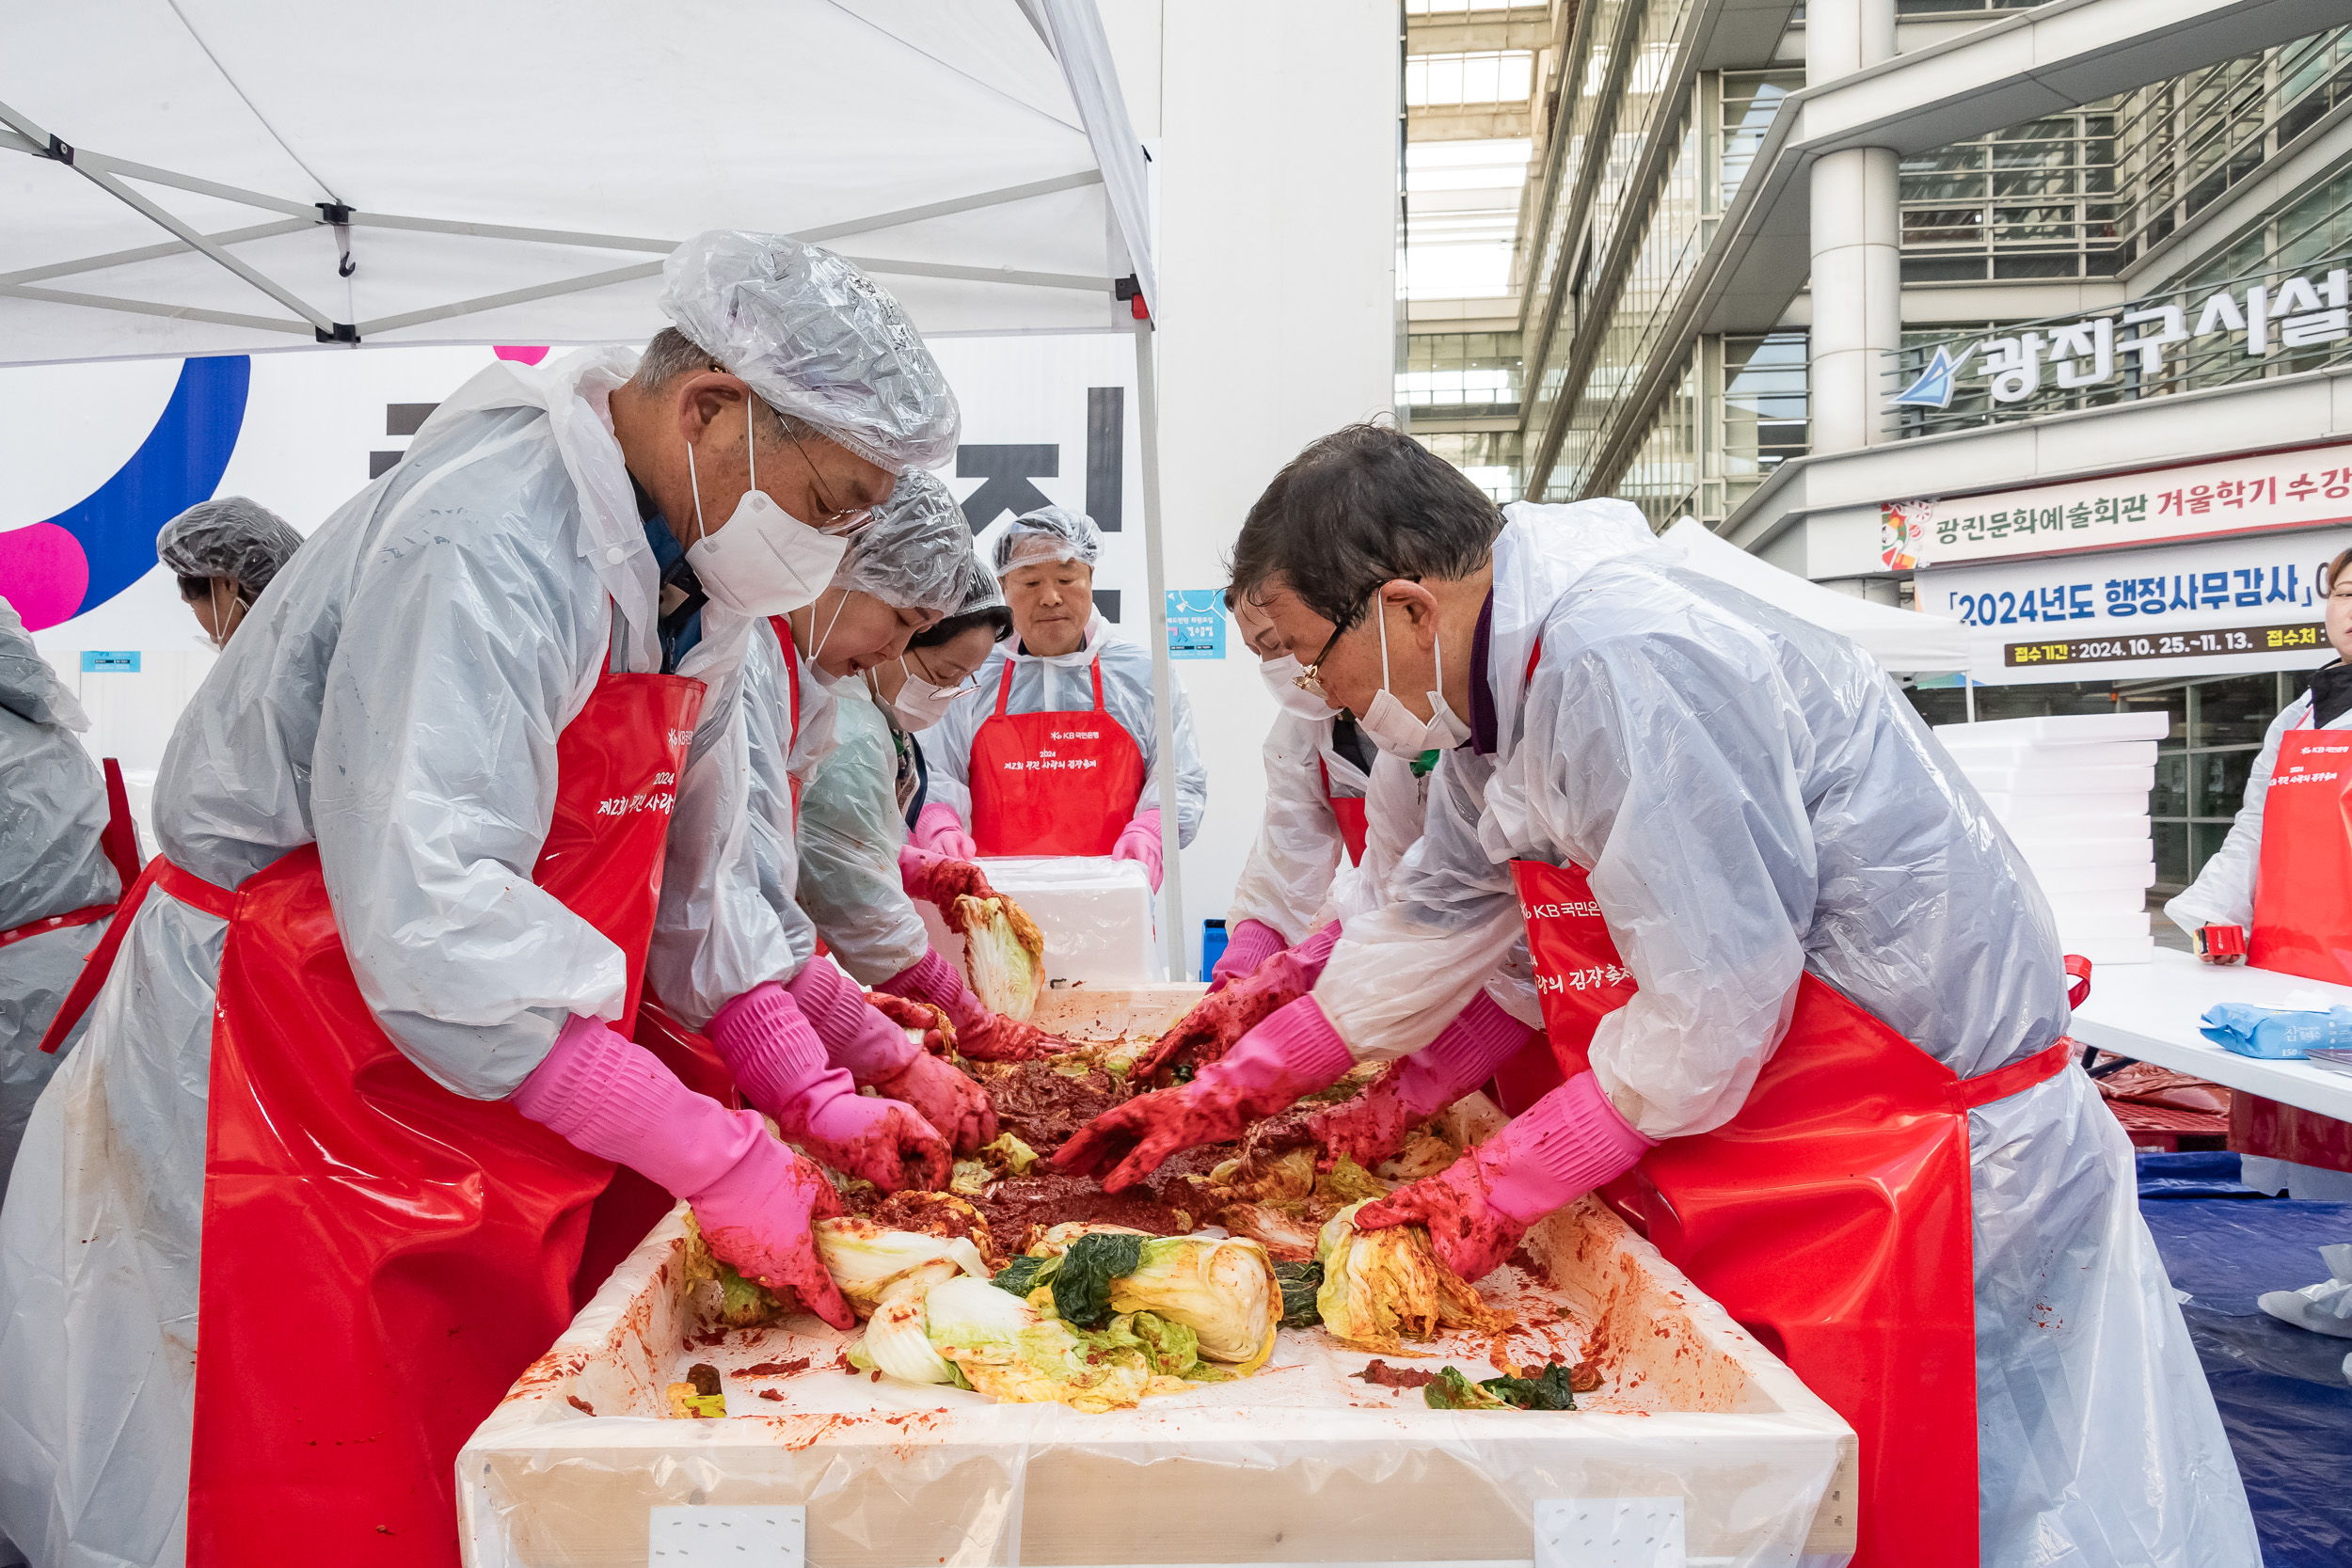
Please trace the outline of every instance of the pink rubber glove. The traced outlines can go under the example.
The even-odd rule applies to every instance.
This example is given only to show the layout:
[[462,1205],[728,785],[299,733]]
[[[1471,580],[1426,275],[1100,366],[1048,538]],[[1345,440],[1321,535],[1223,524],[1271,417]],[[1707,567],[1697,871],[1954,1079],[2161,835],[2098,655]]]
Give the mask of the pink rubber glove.
[[1541,1035],[1509,1014],[1483,991],[1426,1048],[1394,1063],[1360,1093],[1341,1104],[1279,1117],[1251,1128],[1245,1158],[1249,1161],[1307,1143],[1320,1145],[1319,1168],[1329,1170],[1343,1155],[1368,1169],[1396,1154],[1411,1128],[1487,1082],[1498,1067]]
[[[946,1145],[925,1118],[904,1103],[859,1096],[850,1071],[828,1066],[826,1046],[786,989],[770,981],[731,1001],[713,1020],[708,1035],[750,1103],[774,1118],[787,1138],[799,1143],[823,1164],[872,1181],[882,1190],[944,1191],[953,1164]],[[903,1049],[919,1053],[901,1030],[893,1030]]]
[[1464,1280],[1477,1282],[1500,1264],[1535,1221],[1632,1168],[1656,1142],[1639,1132],[1612,1106],[1592,1072],[1586,1070],[1550,1091],[1490,1140],[1467,1151],[1443,1172],[1399,1189],[1359,1210],[1356,1224],[1366,1230],[1410,1223],[1426,1225],[1438,1256]]
[[1312,997],[1301,997],[1275,1012],[1224,1056],[1200,1069],[1193,1083],[1143,1095],[1106,1111],[1064,1145],[1052,1159],[1057,1169],[1071,1174],[1090,1174],[1118,1162],[1102,1182],[1106,1191],[1117,1192],[1140,1181],[1178,1150],[1236,1137],[1251,1120],[1287,1109],[1304,1095],[1331,1085],[1354,1066],[1354,1058]]
[[1133,861],[1144,866],[1152,892],[1157,893],[1162,881],[1162,855],[1159,811],[1154,808],[1137,813],[1118,837],[1110,852],[1110,859]]
[[955,1052],[972,1060],[997,1062],[1027,1060],[1073,1049],[1071,1043],[1023,1021],[1014,1020],[988,1010],[951,964],[933,950],[914,965],[876,986],[877,991],[929,1004],[946,1011],[955,1031]]
[[925,805],[918,814],[910,840],[919,848],[954,859],[968,861],[977,858],[977,848],[954,807],[935,801]]
[[880,1096],[913,1108],[958,1151],[969,1152],[996,1136],[993,1106],[976,1083],[947,1062],[932,1056],[908,1037],[905,1028],[874,1008],[855,983],[828,959],[813,959],[786,989],[826,1045],[832,1066],[848,1071],[858,1087],[872,1086]]
[[977,863],[922,848],[911,841],[899,847],[898,859],[903,889],[909,896],[937,905],[944,915],[952,915],[952,904],[960,895],[983,899],[997,896]]
[[1218,1058],[1280,1008],[1311,992],[1342,934],[1337,921],[1260,964],[1248,975],[1200,1001],[1161,1037],[1130,1071],[1131,1082],[1146,1081],[1165,1068],[1187,1062],[1199,1067]]
[[554,1047],[511,1098],[517,1111],[587,1152],[628,1165],[691,1204],[713,1254],[771,1289],[787,1290],[835,1328],[850,1329],[854,1316],[813,1249],[810,1223],[840,1213],[839,1202],[823,1173],[768,1134],[756,1112],[734,1112],[686,1087],[656,1056],[596,1020],[572,1017]]
[[1278,930],[1254,919],[1245,919],[1229,929],[1227,944],[1211,973],[1209,992],[1213,995],[1233,980],[1247,975],[1266,959],[1288,945]]

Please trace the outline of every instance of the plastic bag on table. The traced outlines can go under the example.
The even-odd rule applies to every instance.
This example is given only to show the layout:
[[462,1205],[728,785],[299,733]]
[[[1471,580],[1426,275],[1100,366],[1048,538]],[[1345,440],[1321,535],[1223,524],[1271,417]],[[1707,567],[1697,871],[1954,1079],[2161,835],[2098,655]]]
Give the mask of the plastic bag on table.
[[2238,1054],[2267,1059],[2299,1059],[2314,1049],[2352,1049],[2352,1006],[2340,1006],[2326,1012],[2274,1009],[2245,1004],[2219,1004],[2208,1009],[2201,1019],[2201,1034],[2208,1040]]

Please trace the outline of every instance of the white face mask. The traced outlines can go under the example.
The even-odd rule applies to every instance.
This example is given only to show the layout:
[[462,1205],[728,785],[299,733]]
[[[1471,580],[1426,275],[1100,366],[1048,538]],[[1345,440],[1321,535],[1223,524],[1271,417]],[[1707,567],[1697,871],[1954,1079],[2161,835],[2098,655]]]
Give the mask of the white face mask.
[[[751,484],[722,529],[714,532],[704,525],[697,483],[693,493],[699,537],[684,553],[709,599],[747,618],[786,613],[810,604],[829,585],[848,548],[847,537],[826,535],[792,517],[755,485],[755,440],[747,405],[747,460],[752,465]],[[690,483],[694,483],[693,447],[689,443]]]
[[1432,706],[1432,718],[1425,721],[1418,719],[1388,689],[1389,665],[1385,633],[1385,604],[1375,605],[1380,626],[1383,665],[1382,688],[1359,721],[1360,726],[1382,751],[1404,759],[1414,759],[1430,750],[1450,750],[1468,738],[1470,731],[1452,711],[1443,695],[1442,636],[1434,645],[1438,690],[1426,692]]
[[911,732],[918,732],[929,728],[939,721],[954,700],[962,693],[962,688],[940,688],[913,673],[911,667],[903,657],[900,661],[905,680],[892,705],[903,728]]
[[1260,673],[1273,697],[1286,712],[1309,720],[1329,719],[1338,711],[1321,698],[1296,685],[1295,677],[1302,673],[1304,668],[1295,656],[1285,655],[1280,657],[1261,662]]

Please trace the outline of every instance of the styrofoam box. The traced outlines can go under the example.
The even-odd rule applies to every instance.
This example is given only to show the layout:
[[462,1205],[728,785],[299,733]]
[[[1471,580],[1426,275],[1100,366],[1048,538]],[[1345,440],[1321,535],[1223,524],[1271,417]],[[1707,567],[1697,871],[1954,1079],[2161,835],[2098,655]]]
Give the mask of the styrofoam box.
[[2168,711],[2153,710],[2134,713],[2049,716],[1934,726],[1932,732],[1948,745],[1956,735],[1976,742],[2068,746],[2122,741],[2158,741],[2169,736],[2171,720]]
[[2146,883],[2137,887],[2054,888],[2042,882],[2042,892],[2056,920],[2062,926],[2072,917],[2082,916],[2096,918],[2144,911],[2146,907]]
[[[1854,1549],[1854,1438],[1846,1424],[1765,1348],[1597,1198],[1587,1197],[1534,1227],[1520,1257],[1480,1284],[1519,1319],[1510,1353],[1523,1361],[1594,1352],[1603,1382],[1573,1413],[1448,1412],[1358,1378],[1368,1359],[1317,1329],[1281,1331],[1271,1362],[1252,1377],[1147,1399],[1139,1408],[1090,1416],[1057,1404],[998,1404],[968,1391],[841,1374],[836,1361],[848,1338],[805,1314],[769,1327],[701,1335],[682,1276],[683,1209],[660,1224],[469,1439],[458,1460],[460,1549],[469,1568],[567,1568],[645,1562],[655,1511],[684,1506],[802,1508],[807,1560],[830,1568],[1093,1564],[1536,1561],[1537,1510],[1554,1499],[1665,1499],[1678,1502],[1690,1559],[1739,1568],[1842,1558]],[[699,1360],[721,1370],[727,1418],[662,1420],[663,1388]],[[1493,1342],[1456,1331],[1408,1365],[1488,1376]],[[1503,1118],[1475,1095],[1451,1113],[1462,1136],[1489,1136]],[[1588,1560],[1664,1562],[1655,1552]],[[1117,1033],[1150,1025],[1104,1013]]]
[[2155,866],[2153,859],[2126,866],[2104,865],[2087,867],[2058,866],[2045,869],[2028,862],[2028,868],[2047,897],[2057,898],[2061,895],[2107,892],[2127,892],[2136,899],[2142,899],[2146,889],[2155,882]]
[[2137,910],[2115,913],[2090,914],[2073,912],[2058,917],[2057,923],[2062,945],[2073,951],[2077,941],[2093,941],[2149,936],[2152,929],[2151,916],[2144,907]]
[[2141,816],[2136,826],[2120,823],[2117,837],[2051,836],[2040,833],[2041,823],[2028,825],[2034,832],[2009,830],[2011,843],[2036,871],[2098,866],[2134,866],[2153,857],[2153,841],[2147,817]]
[[2007,823],[2090,816],[2146,820],[2149,815],[2149,793],[2145,789],[2116,792],[2057,795],[1984,793],[1983,799],[1994,814]]
[[1955,764],[1966,774],[1984,769],[2058,767],[2076,768],[2153,766],[2157,756],[2156,741],[2134,741],[2057,748],[2004,742],[1976,742],[1963,739],[1947,739],[1943,731],[1937,736]]
[[[1159,980],[1163,967],[1155,930],[1152,891],[1141,864],[1101,857],[985,857],[977,862],[995,890],[1016,900],[1037,925],[1045,941],[1047,980],[1129,985]],[[963,938],[948,930],[930,903],[915,900],[935,951],[961,969]]]
[[1979,768],[1963,759],[1963,771],[1980,792],[2026,795],[2147,793],[2153,785],[2153,764],[2079,767],[2069,764],[2043,768],[2027,765]]
[[2065,951],[2089,958],[2093,964],[2122,965],[2151,963],[2155,946],[2153,935],[2136,938],[2091,939],[2083,942],[2061,943]]

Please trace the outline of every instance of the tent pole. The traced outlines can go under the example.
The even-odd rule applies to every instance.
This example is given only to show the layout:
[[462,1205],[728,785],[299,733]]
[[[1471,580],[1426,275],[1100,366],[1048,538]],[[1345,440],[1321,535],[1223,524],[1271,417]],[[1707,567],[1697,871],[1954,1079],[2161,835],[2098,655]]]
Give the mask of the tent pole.
[[1964,701],[1965,721],[1971,723],[1976,722],[1976,705],[1974,695],[1975,683],[1969,672],[1963,671],[1963,675]]
[[1166,581],[1160,505],[1158,412],[1152,321],[1135,321],[1141,473],[1147,562],[1147,597],[1152,641],[1156,774],[1161,808],[1164,930],[1168,979],[1190,979],[1188,934],[1184,925],[1180,843],[1178,775],[1174,738],[1174,691],[1168,654]]

